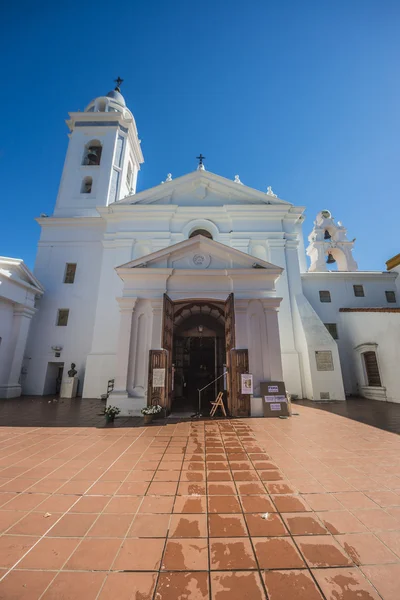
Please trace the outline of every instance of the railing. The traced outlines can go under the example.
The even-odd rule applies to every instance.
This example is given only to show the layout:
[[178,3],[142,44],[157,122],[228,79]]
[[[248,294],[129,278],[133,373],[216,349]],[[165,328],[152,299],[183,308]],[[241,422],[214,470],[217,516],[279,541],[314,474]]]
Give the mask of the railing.
[[226,369],[222,374],[209,383],[207,385],[200,389],[198,389],[198,398],[199,396],[198,405],[198,412],[193,415],[192,414],[192,418],[198,417],[198,418],[202,416],[201,411],[201,392],[203,391],[210,386],[220,379],[220,378],[225,376],[228,372]]

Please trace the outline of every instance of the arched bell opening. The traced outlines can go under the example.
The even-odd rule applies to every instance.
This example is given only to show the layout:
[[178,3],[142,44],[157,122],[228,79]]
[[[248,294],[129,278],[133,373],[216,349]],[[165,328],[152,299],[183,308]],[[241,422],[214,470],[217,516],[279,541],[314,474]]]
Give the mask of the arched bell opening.
[[337,248],[330,248],[326,253],[326,260],[327,268],[331,271],[347,271],[347,261],[344,253],[341,249]]

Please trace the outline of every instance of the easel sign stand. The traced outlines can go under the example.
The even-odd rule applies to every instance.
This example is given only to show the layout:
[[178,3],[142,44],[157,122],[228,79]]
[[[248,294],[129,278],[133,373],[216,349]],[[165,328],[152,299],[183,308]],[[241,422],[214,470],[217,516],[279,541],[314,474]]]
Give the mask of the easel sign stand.
[[260,387],[261,397],[262,395],[264,417],[278,417],[282,416],[286,417],[290,416],[290,410],[284,382],[280,381],[272,381],[270,382],[261,382]]

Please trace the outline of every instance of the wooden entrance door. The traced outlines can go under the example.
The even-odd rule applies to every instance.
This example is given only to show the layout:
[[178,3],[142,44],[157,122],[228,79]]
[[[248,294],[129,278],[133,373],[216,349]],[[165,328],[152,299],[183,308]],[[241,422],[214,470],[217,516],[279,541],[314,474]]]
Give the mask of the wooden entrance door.
[[173,352],[174,317],[174,304],[167,294],[164,294],[163,299],[163,310],[162,333],[162,348],[167,351],[167,361],[166,384],[166,407],[169,412],[171,410],[172,400],[173,374],[172,368]]
[[158,387],[153,386],[154,369],[163,369],[165,374],[167,371],[167,352],[164,350],[150,350],[149,355],[149,365],[148,388],[147,404],[150,406],[155,405],[159,405],[167,409],[166,376],[164,379],[164,386]]
[[231,352],[235,346],[235,321],[234,298],[234,294],[231,293],[225,302],[224,308],[225,324],[225,336],[226,358],[226,365],[228,373],[227,376],[228,411],[232,414],[232,377]]
[[231,352],[231,373],[232,371],[231,384],[232,395],[231,404],[231,412],[232,416],[238,416],[245,417],[250,416],[250,394],[241,394],[241,375],[249,372],[249,364],[248,349],[233,349]]

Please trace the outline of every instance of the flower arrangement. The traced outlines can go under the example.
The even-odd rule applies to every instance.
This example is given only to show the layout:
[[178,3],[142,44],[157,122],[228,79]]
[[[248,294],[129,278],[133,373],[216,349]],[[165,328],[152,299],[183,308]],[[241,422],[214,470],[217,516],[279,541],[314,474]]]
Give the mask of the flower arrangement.
[[144,415],[154,415],[158,414],[162,411],[162,407],[159,405],[154,405],[150,406],[147,406],[141,409],[141,413]]
[[121,412],[119,408],[115,406],[109,406],[104,409],[104,414],[109,417],[113,418],[119,414]]

